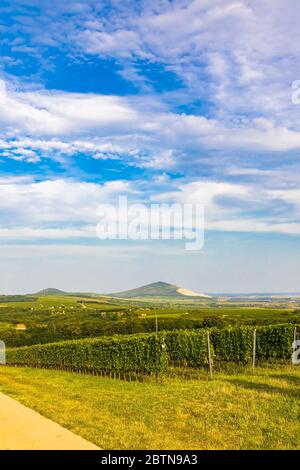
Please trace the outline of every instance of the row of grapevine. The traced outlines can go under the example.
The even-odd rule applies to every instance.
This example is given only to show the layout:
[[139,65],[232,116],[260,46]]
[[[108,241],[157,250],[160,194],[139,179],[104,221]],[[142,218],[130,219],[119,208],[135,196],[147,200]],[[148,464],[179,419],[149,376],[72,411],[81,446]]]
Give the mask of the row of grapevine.
[[[207,336],[209,331],[211,350],[211,359],[219,361],[246,363],[252,361],[254,327],[246,326],[219,329],[215,328],[208,330],[180,330],[147,334],[125,335],[68,341],[16,348],[7,350],[7,364],[24,365],[37,367],[60,368],[77,371],[151,374],[152,373],[158,374],[163,373],[171,362],[184,362],[185,365],[196,368],[208,364],[208,355]],[[295,325],[285,324],[284,325],[262,326],[256,328],[256,356],[258,360],[285,359],[290,357]]]
[[145,374],[160,373],[166,369],[168,363],[166,349],[164,343],[164,335],[146,334],[138,334],[140,335],[116,336],[103,338],[75,340],[16,348],[7,350],[6,360],[8,364],[19,365],[25,365],[37,367],[60,368],[69,370],[91,372],[105,372],[128,373],[133,372]]
[[[195,367],[208,364],[207,331],[210,335],[211,356],[214,360],[222,362],[231,362],[246,363],[252,361],[253,349],[253,334],[255,327],[251,326],[238,326],[240,327],[214,328],[207,330],[179,330],[166,333],[165,338],[169,358],[173,361],[184,361],[188,366]],[[292,349],[292,344],[295,326],[290,324],[276,324],[278,325],[260,326],[256,328],[256,357],[258,360],[281,359],[286,359],[291,357]]]
[[[252,361],[253,343],[253,335],[254,327],[244,326],[240,327],[221,329],[214,329],[211,334],[211,339],[214,349],[216,359],[222,361],[244,362],[246,363]],[[290,324],[279,324],[275,325],[261,326],[256,328],[256,356],[258,360],[283,359],[291,358],[292,348],[292,344],[295,326]]]
[[[170,361],[178,364],[183,363],[191,367],[197,367],[202,366],[208,363],[207,331],[202,329],[198,330],[177,330],[165,332],[165,340],[168,357]],[[213,348],[210,349],[213,356]]]

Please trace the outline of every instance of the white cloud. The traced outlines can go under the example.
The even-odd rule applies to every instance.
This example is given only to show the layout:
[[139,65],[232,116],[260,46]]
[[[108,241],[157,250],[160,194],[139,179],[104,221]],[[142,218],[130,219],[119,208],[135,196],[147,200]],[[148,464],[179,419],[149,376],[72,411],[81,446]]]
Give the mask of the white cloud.
[[132,189],[128,183],[123,181],[114,181],[101,184],[90,183],[67,180],[51,180],[38,182],[19,179],[1,178],[0,183],[0,199],[1,229],[0,236],[15,236],[27,238],[61,238],[91,236],[92,231],[98,221],[97,210],[99,204],[111,202],[119,194],[130,194]]
[[31,162],[39,162],[41,158],[54,158],[58,156],[63,156],[70,157],[75,155],[82,154],[97,159],[115,159],[127,158],[135,155],[139,153],[138,142],[134,143],[132,138],[124,136],[123,138],[117,136],[107,139],[106,137],[100,138],[95,137],[88,140],[78,139],[69,137],[64,140],[60,140],[56,138],[51,138],[50,140],[31,137],[23,137],[11,139],[0,139],[0,146],[1,156],[8,157],[17,160],[25,160]]
[[30,92],[11,91],[8,86],[7,97],[0,102],[0,123],[4,136],[0,141],[1,156],[19,160],[26,160],[33,163],[39,161],[41,157],[50,158],[60,155],[70,156],[82,153],[97,159],[121,159],[133,165],[155,169],[174,169],[181,159],[185,160],[190,153],[192,159],[195,152],[203,152],[203,149],[249,151],[286,152],[300,149],[300,130],[285,123],[281,125],[275,123],[273,119],[262,117],[245,117],[237,121],[225,119],[209,118],[199,115],[174,113],[166,110],[166,106],[155,97],[149,97],[144,101],[139,98],[67,93],[68,92],[47,92],[39,90]]
[[[300,11],[292,0],[254,0],[250,2],[245,0],[187,1],[183,0],[164,4],[142,3],[139,10],[121,5],[118,14],[99,15],[85,6],[71,11],[79,16],[70,24],[67,20],[59,35],[51,27],[43,37],[42,43],[64,44],[75,52],[118,58],[122,76],[141,83],[143,72],[140,62],[159,66],[177,74],[185,85],[179,92],[160,94],[151,93],[151,81],[145,74],[143,94],[134,96],[113,96],[53,91],[31,88],[27,92],[24,86],[0,83],[0,128],[2,132],[0,143],[0,160],[7,158],[37,163],[44,157],[65,163],[63,158],[81,154],[97,159],[117,159],[148,171],[188,173],[187,179],[195,182],[179,186],[182,198],[203,200],[208,209],[210,227],[232,227],[256,230],[294,230],[293,222],[298,216],[298,188],[299,183],[297,157],[291,153],[300,150],[299,107],[291,105],[290,83],[300,77],[300,68],[296,59],[300,52],[299,29]],[[46,225],[65,222],[65,230],[77,230],[76,223],[89,226],[95,214],[95,203],[106,201],[116,191],[111,184],[101,185],[60,179],[38,182],[2,182],[0,208],[4,216],[3,223],[9,222],[9,210],[21,228],[23,222],[28,229],[37,230],[40,222],[44,230],[58,230]],[[179,105],[195,102],[195,107],[185,114],[178,111]],[[178,196],[169,180],[169,196]],[[156,187],[147,190],[147,195],[156,197]],[[265,191],[259,188],[255,178],[265,185]],[[37,26],[33,40],[40,41]],[[201,174],[207,174],[206,180],[198,181]],[[291,161],[284,165],[285,152]],[[268,212],[266,220],[262,221],[262,213]],[[23,46],[18,40],[14,47]],[[13,231],[19,227],[5,227]],[[288,208],[292,213],[283,215]]]
[[[284,233],[294,235],[300,235],[300,193],[298,189],[269,190],[255,184],[242,184],[202,180],[180,185],[176,191],[163,193],[158,196],[159,201],[175,201],[183,204],[187,203],[204,205],[205,213],[205,230],[245,232]],[[281,207],[281,212],[277,209]]]
[[0,228],[0,239],[9,240],[20,240],[24,241],[29,240],[69,240],[82,238],[86,239],[95,238],[95,230],[94,226],[89,226],[78,229],[58,228],[57,229],[53,228],[51,229],[43,228],[39,229],[33,228],[16,228],[8,229]]
[[66,180],[52,180],[41,182],[20,178],[12,179],[1,178],[0,183],[0,238],[4,240],[48,240],[96,239],[96,226],[99,221],[97,209],[103,203],[118,203],[118,195],[127,195],[130,202],[157,202],[203,204],[205,209],[205,230],[282,233],[296,235],[300,235],[300,198],[298,190],[282,189],[275,190],[265,189],[252,183],[241,184],[208,180],[203,179],[189,183],[183,181],[173,184],[174,190],[161,187],[162,180],[154,181],[150,190],[146,182],[138,181],[133,184],[122,181],[115,181],[99,184]]
[[[23,166],[19,161],[31,162],[32,171],[40,180],[29,175],[0,177],[0,219],[1,259],[8,257],[2,281],[4,287],[9,275],[15,289],[17,276],[27,281],[28,262],[21,265],[19,260],[27,256],[33,276],[43,282],[55,257],[61,261],[53,264],[50,280],[65,272],[66,285],[73,287],[76,276],[95,282],[112,278],[128,276],[128,264],[124,262],[124,273],[119,261],[120,246],[96,248],[88,245],[94,242],[98,204],[114,201],[119,194],[129,194],[131,201],[195,202],[205,204],[206,230],[300,235],[299,157],[300,141],[299,108],[291,103],[291,83],[300,78],[299,54],[300,50],[300,10],[295,0],[190,0],[126,2],[110,2],[110,8],[103,8],[103,3],[95,0],[70,2],[53,1],[48,5],[43,1],[38,22],[26,16],[14,18],[21,37],[6,43],[12,54],[3,58],[3,71],[6,63],[11,69],[23,63],[13,57],[14,52],[40,58],[43,73],[54,69],[56,54],[44,54],[47,47],[59,48],[68,63],[87,65],[94,74],[92,55],[109,60],[114,73],[131,82],[137,95],[114,96],[46,90],[4,75],[7,87],[0,81],[0,168],[3,175],[12,168],[19,171]],[[207,256],[203,279],[211,268],[212,286],[216,287],[216,273],[223,264],[222,282],[236,275],[232,256],[236,253],[236,265],[250,266],[253,261],[255,284],[260,270],[259,289],[264,275],[264,253],[259,253],[259,237],[255,237],[252,252],[243,246],[244,237],[234,237],[238,242],[230,251],[230,261],[226,266],[226,253],[215,257]],[[64,174],[81,177],[92,168],[104,168],[103,179],[109,166],[112,173],[127,168],[120,176],[143,175],[145,180],[134,180],[130,183],[122,180],[99,184],[54,176],[59,163]],[[152,244],[147,259],[136,256],[136,279],[140,279],[140,266],[154,263],[153,276],[165,269],[182,272],[182,264],[173,265],[175,256],[161,264],[161,257],[153,257]],[[268,278],[280,272],[279,288],[290,282],[292,272],[298,275],[292,242],[284,247],[290,247],[292,269],[288,266],[286,252],[282,256],[281,269],[277,269],[273,256],[275,269],[268,269]],[[99,159],[114,159],[119,161],[87,165],[81,160],[79,169],[71,156]],[[190,260],[186,270],[194,279],[199,279],[199,263],[197,258],[192,275]],[[1,31],[9,37],[17,29],[2,27]],[[26,240],[26,245],[8,246],[14,241]],[[102,263],[107,253],[109,259],[105,270]],[[139,245],[133,244],[131,251],[133,257]],[[131,173],[133,164],[142,170]],[[169,250],[164,244],[161,254]],[[53,166],[46,158],[56,160]],[[240,283],[236,277],[233,289]],[[91,273],[92,263],[98,267]],[[222,234],[222,240],[230,236]]]
[[[276,112],[278,120],[283,119],[287,112],[295,114],[290,102],[290,83],[300,75],[300,67],[296,59],[300,52],[299,29],[300,11],[293,0],[255,0],[251,1],[217,0],[213,2],[196,0],[189,2],[175,1],[168,5],[160,4],[151,9],[143,3],[139,13],[127,6],[127,14],[112,14],[104,21],[83,24],[79,32],[75,31],[70,35],[77,47],[84,51],[104,57],[108,56],[127,60],[125,68],[132,69],[132,58],[137,57],[159,63],[178,74],[193,94],[197,93],[197,98],[208,99],[218,106],[220,112],[254,112],[265,115]],[[203,76],[203,70],[209,73],[208,77]]]
[[175,166],[174,151],[170,149],[170,150],[161,151],[158,155],[151,156],[150,158],[143,158],[139,159],[140,161],[136,163],[142,168],[159,170],[162,169],[166,170],[171,169]]
[[0,126],[7,130],[28,132],[33,135],[50,135],[55,136],[84,133],[92,130],[104,131],[116,127],[120,131],[128,126],[132,126],[138,120],[138,114],[125,98],[114,96],[69,93],[65,92],[47,92],[43,91],[29,92],[7,91],[0,103]]
[[138,34],[133,31],[120,30],[110,33],[102,31],[86,30],[79,36],[84,43],[86,52],[93,54],[102,54],[117,55],[118,57],[125,58],[131,57],[132,54],[137,54],[141,56],[146,56],[140,48]]

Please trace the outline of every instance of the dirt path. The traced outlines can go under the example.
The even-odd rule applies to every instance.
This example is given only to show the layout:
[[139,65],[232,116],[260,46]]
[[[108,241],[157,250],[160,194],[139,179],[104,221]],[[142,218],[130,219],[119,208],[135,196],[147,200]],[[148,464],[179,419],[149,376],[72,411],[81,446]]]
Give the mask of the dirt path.
[[95,450],[100,449],[93,444],[76,435],[50,420],[42,416],[36,412],[22,405],[15,400],[1,393],[0,394],[0,450]]

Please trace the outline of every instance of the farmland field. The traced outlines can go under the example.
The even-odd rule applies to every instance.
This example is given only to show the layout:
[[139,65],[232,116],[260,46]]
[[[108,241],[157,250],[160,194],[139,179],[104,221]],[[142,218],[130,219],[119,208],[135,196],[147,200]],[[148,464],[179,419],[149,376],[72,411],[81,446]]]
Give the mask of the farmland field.
[[[8,364],[18,364],[18,367],[4,366],[0,367],[0,390],[6,394],[104,449],[300,449],[299,399],[300,393],[300,366],[288,366],[295,329],[300,322],[300,300],[249,301],[221,300],[217,298],[198,301],[166,301],[117,298],[79,295],[38,295],[0,301],[0,337],[8,348],[6,356]],[[207,337],[209,331],[214,371],[213,380],[209,380]],[[254,328],[257,335],[257,367],[254,373],[251,369]],[[32,348],[18,348],[32,345]]]
[[[27,345],[79,338],[155,331],[157,317],[159,330],[169,330],[181,328],[200,328],[204,326],[252,325],[282,323],[300,323],[300,300],[293,300],[265,302],[243,301],[245,302],[211,300],[193,301],[189,299],[185,302],[181,301],[163,302],[135,299],[120,299],[102,296],[94,297],[75,295],[53,295],[49,296],[28,297],[22,296],[20,302],[13,298],[6,302],[3,296],[0,303],[0,339],[4,340],[8,347]],[[25,325],[25,329],[17,330],[20,324]]]
[[229,375],[217,373],[213,381],[208,380],[207,374],[203,373],[198,380],[182,380],[178,378],[165,378],[162,383],[148,382],[150,383],[126,382],[105,378],[59,371],[2,366],[0,370],[0,390],[49,418],[105,449],[300,449],[299,397],[300,393],[300,368],[293,366],[278,366],[265,369],[260,368],[253,374],[248,368]]

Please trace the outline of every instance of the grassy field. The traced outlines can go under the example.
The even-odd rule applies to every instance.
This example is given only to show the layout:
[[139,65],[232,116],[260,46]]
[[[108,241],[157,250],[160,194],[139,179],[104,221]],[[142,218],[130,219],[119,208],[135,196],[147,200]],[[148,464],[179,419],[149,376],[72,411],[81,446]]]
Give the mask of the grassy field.
[[275,368],[259,369],[253,374],[245,370],[238,374],[217,374],[213,381],[208,380],[206,373],[197,380],[165,379],[163,383],[135,383],[65,372],[24,368],[14,368],[2,366],[0,370],[0,390],[28,406],[105,449],[300,449],[300,410],[299,406],[300,388],[300,367],[282,366]]

